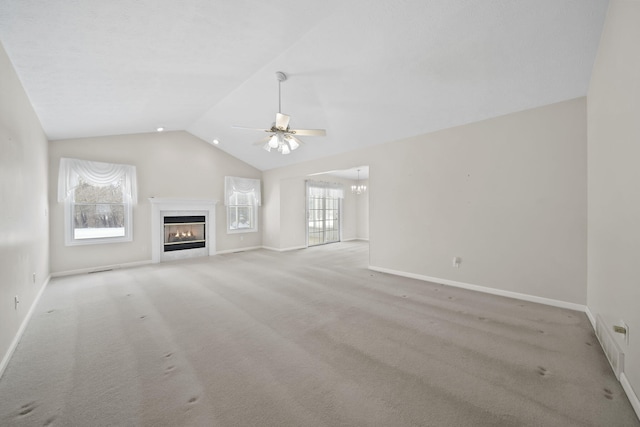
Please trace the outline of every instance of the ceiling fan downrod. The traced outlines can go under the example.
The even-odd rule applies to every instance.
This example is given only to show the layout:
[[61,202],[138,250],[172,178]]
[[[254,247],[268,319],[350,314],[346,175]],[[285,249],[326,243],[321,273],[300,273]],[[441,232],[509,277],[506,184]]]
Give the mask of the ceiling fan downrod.
[[287,76],[284,72],[280,71],[275,72],[278,83],[278,112],[281,113],[281,84],[282,82],[287,80]]

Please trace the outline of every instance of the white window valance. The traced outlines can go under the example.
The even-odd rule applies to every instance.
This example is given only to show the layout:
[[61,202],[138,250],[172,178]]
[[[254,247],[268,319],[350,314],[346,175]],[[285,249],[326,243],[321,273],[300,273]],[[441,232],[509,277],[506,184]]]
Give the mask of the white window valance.
[[131,165],[117,164],[90,161],[68,158],[61,158],[60,163],[58,185],[58,201],[63,202],[70,196],[78,185],[80,179],[94,186],[108,186],[117,181],[121,181],[123,188],[124,196],[129,203],[136,204],[137,198],[136,167]]
[[231,199],[235,193],[239,193],[252,195],[255,206],[261,206],[261,181],[258,179],[243,178],[239,177],[225,176],[225,205],[228,206],[232,204]]
[[338,183],[323,182],[317,181],[308,181],[308,196],[316,198],[333,198],[344,199],[344,192],[343,185]]

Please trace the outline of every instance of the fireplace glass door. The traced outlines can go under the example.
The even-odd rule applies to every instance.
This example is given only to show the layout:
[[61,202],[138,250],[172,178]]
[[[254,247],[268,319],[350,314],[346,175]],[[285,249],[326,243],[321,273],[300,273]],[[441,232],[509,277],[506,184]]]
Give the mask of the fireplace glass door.
[[189,249],[202,248],[206,246],[206,238],[205,234],[206,230],[206,220],[205,216],[164,216],[164,251],[166,252]]

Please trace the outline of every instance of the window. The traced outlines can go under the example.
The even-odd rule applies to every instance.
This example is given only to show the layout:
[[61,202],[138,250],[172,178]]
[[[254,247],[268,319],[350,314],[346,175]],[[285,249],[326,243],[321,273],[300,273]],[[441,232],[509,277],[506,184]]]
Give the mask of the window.
[[225,204],[227,207],[227,232],[231,233],[254,232],[258,231],[257,218],[258,220],[258,208],[261,204],[260,180],[227,176],[225,179]]
[[136,172],[134,166],[87,161],[83,160],[62,158],[60,164],[58,188],[58,200],[65,203],[65,244],[70,245],[75,245],[101,243],[124,242],[132,240],[132,229],[131,225],[132,207],[136,200]]

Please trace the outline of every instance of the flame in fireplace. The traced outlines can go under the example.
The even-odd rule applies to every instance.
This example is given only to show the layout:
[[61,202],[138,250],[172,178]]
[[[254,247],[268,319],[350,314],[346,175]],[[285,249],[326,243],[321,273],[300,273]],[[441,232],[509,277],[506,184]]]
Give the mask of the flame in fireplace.
[[[197,224],[195,231],[192,225],[171,225],[171,227],[177,227],[177,230],[168,232],[167,237],[168,240],[165,243],[179,242],[186,241],[198,240],[202,238],[202,230],[198,231]],[[201,229],[204,225],[200,225]]]
[[[192,246],[192,242],[205,242],[205,226],[204,217],[196,216],[185,216],[181,217],[164,217],[166,222],[167,218],[171,218],[171,222],[167,222],[164,223],[165,233],[165,245],[173,246],[171,250],[179,250],[180,245],[185,244],[185,250],[188,246]],[[180,222],[176,222],[176,220],[181,220]],[[165,246],[165,252],[167,250]]]

